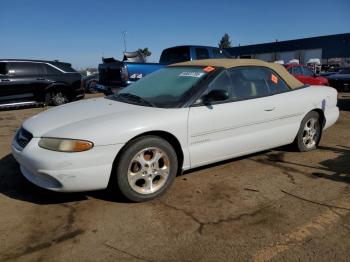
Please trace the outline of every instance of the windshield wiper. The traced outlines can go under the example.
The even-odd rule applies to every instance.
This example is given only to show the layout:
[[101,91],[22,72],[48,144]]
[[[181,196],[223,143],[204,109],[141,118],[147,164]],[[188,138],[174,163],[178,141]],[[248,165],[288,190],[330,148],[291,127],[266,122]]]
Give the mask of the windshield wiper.
[[153,107],[157,107],[153,103],[139,96],[133,94],[127,93],[120,93],[116,95],[115,98],[120,98],[134,101],[139,102],[146,105]]

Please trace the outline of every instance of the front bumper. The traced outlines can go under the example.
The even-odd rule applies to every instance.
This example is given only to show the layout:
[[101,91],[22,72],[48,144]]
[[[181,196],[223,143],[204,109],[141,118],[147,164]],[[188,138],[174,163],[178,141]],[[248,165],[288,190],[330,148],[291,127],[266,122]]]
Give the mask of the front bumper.
[[14,157],[20,165],[21,172],[29,181],[38,186],[50,190],[62,192],[72,192],[87,191],[105,189],[108,184],[112,169],[113,162],[117,154],[123,145],[121,144],[101,146],[97,146],[87,151],[76,153],[69,153],[57,152],[44,149],[38,146],[39,138],[34,138],[22,149],[17,143],[15,138],[12,143],[12,153]]

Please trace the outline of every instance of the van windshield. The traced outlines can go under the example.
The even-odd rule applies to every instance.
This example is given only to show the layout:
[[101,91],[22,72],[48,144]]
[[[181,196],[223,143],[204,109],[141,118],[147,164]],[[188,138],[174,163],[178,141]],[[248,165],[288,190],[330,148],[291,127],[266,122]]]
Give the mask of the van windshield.
[[121,90],[113,96],[114,99],[120,101],[149,106],[165,108],[174,108],[178,107],[193,96],[193,92],[195,92],[199,82],[203,80],[208,74],[204,71],[202,67],[169,67],[157,71],[145,77]]

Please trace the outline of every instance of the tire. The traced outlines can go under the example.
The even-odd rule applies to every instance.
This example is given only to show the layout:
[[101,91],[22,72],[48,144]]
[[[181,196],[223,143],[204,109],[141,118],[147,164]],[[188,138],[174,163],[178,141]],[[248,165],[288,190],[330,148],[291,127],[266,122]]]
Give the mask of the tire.
[[178,168],[178,159],[174,148],[165,140],[156,136],[146,136],[135,139],[130,145],[128,145],[122,153],[117,164],[116,171],[117,182],[120,192],[129,200],[135,202],[144,202],[156,198],[165,192],[173,182],[176,176]]
[[51,92],[50,93],[50,104],[57,106],[62,105],[69,102],[67,95],[64,92],[60,90],[55,90]]
[[93,81],[91,82],[90,82],[88,86],[88,90],[87,91],[92,94],[98,93],[99,92],[95,89],[93,88],[96,86],[97,82]]
[[320,141],[322,134],[322,126],[320,120],[320,114],[314,111],[310,111],[304,118],[301,123],[298,133],[294,142],[294,144],[297,150],[301,152],[311,151],[316,149]]

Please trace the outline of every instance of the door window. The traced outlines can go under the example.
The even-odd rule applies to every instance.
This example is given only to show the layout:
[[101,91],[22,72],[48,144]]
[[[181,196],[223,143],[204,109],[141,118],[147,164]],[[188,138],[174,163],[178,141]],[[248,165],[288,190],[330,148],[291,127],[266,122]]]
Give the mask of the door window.
[[196,54],[196,57],[198,60],[203,59],[208,59],[209,57],[209,53],[207,48],[196,48],[195,50]]
[[0,62],[0,76],[2,75],[6,75],[8,74],[7,63],[5,62]]
[[292,67],[292,74],[295,75],[303,75],[303,72],[301,67],[299,66],[296,66]]
[[60,71],[49,65],[45,64],[46,71],[48,75],[57,75],[61,73]]
[[305,66],[301,68],[303,69],[303,75],[310,77],[314,77],[314,72],[307,67]]
[[10,62],[9,65],[9,74],[16,76],[28,76],[41,75],[45,74],[45,69],[42,63],[21,62]]
[[271,70],[267,68],[259,67],[244,67],[242,68],[236,68],[229,70],[230,77],[232,82],[232,87],[231,94],[234,100],[242,100],[261,97],[267,96],[273,94],[289,91],[290,89],[287,85],[276,73]]
[[228,71],[224,71],[219,75],[209,84],[207,93],[208,93],[213,90],[223,90],[227,92],[228,92],[229,95],[232,88],[232,84],[229,76],[227,72]]
[[261,68],[253,67],[246,67],[244,68],[236,68],[229,71],[232,84],[233,88],[231,92],[234,100],[242,100],[260,97],[269,95],[269,87],[267,81],[266,82],[267,77],[266,73]]

